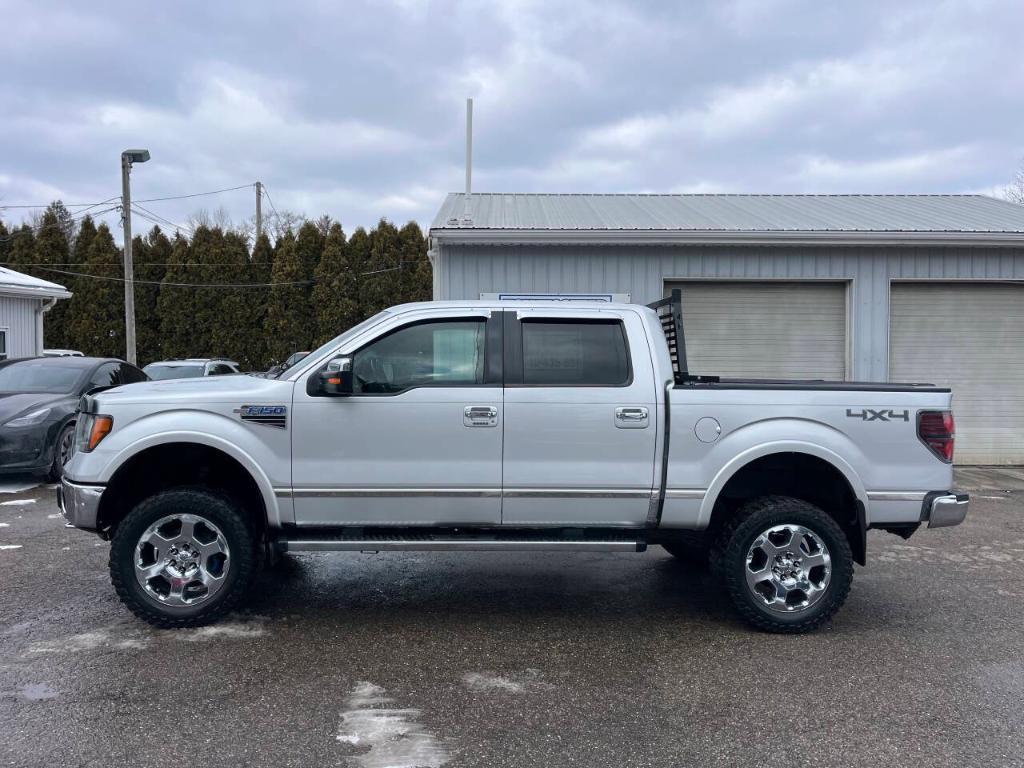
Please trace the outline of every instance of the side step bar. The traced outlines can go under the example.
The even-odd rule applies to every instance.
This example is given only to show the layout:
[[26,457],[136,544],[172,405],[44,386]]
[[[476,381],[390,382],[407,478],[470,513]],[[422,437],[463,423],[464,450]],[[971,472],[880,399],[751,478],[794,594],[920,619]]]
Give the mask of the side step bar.
[[385,551],[593,551],[645,552],[648,543],[641,539],[589,539],[493,538],[416,537],[412,538],[372,537],[367,538],[325,537],[308,538],[294,537],[277,539],[278,550],[284,552],[303,552],[352,551],[370,552]]

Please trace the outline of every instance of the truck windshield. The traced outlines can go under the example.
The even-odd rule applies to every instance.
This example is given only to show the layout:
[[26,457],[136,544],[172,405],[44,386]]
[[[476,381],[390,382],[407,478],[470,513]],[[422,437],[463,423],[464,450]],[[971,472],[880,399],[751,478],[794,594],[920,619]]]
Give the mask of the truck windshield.
[[[391,314],[388,310],[383,310],[352,327],[315,350],[305,355],[303,361],[308,357],[311,361],[333,350],[350,338],[375,325]],[[289,369],[287,367],[276,375],[279,377]]]

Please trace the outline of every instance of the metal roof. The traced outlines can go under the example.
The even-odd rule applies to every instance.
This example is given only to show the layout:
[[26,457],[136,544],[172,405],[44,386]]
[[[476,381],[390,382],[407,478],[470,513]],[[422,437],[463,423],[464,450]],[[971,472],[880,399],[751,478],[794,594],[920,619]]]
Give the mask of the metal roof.
[[595,241],[663,240],[830,240],[884,239],[895,241],[932,240],[942,234],[953,240],[979,240],[1024,243],[1024,206],[982,195],[769,195],[747,194],[575,194],[473,193],[470,202],[470,222],[464,221],[464,194],[449,193],[432,226],[431,234],[443,240],[512,242],[511,233],[527,240],[582,241],[585,232]]
[[43,298],[55,297],[60,298],[67,298],[72,295],[61,285],[18,272],[4,267],[0,267],[0,293],[9,295],[28,296],[37,296]]

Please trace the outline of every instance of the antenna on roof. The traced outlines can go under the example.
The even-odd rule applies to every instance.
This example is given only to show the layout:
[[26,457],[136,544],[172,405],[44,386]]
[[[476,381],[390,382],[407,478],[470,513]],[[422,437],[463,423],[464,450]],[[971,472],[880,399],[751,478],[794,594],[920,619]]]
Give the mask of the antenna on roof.
[[473,98],[467,98],[466,105],[466,157],[465,180],[464,210],[462,221],[462,225],[467,226],[471,226],[473,222],[471,212],[472,176],[472,130]]

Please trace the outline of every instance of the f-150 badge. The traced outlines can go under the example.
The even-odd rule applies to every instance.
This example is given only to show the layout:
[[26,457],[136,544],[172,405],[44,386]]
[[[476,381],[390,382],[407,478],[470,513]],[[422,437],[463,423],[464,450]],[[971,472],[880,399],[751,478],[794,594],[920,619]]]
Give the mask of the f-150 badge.
[[279,405],[244,405],[233,411],[240,415],[241,420],[248,422],[284,429],[287,423],[287,407]]
[[905,410],[899,411],[895,411],[891,409],[885,409],[875,410],[866,408],[858,411],[851,409],[846,409],[846,416],[850,418],[858,418],[864,421],[881,421],[886,422],[894,420],[901,420],[909,423],[909,411]]

